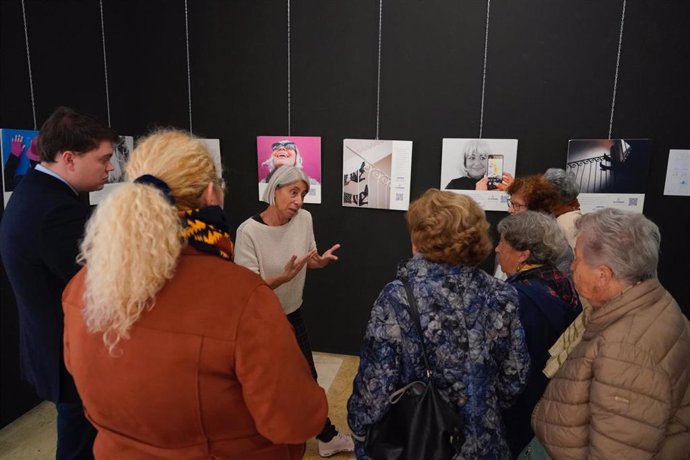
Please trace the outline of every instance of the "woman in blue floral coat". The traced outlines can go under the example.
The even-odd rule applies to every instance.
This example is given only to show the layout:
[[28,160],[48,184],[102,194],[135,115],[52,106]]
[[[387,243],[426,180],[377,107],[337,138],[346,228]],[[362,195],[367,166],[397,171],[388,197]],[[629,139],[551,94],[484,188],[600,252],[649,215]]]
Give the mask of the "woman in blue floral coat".
[[525,385],[529,368],[529,357],[516,306],[517,296],[515,289],[476,267],[493,249],[487,232],[489,225],[481,208],[468,196],[431,189],[411,205],[407,216],[414,257],[400,264],[396,280],[386,285],[373,306],[362,347],[360,365],[348,404],[348,421],[356,442],[357,459],[366,459],[363,444],[368,427],[383,417],[389,408],[388,395],[412,381],[426,379],[419,340],[407,309],[408,304],[402,281],[411,285],[417,303],[434,384],[445,398],[456,406],[465,419],[465,442],[455,459],[509,459],[510,452],[505,439],[501,410],[511,405]]

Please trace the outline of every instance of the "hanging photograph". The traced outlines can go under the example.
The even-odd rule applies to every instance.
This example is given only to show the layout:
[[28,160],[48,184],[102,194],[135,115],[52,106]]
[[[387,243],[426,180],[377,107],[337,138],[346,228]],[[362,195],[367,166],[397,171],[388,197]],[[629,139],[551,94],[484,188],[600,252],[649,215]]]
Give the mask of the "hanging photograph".
[[668,163],[664,191],[664,195],[681,196],[690,196],[690,150],[682,150],[672,149],[669,153]]
[[2,157],[3,185],[4,204],[6,205],[10,197],[12,192],[29,169],[33,167],[40,162],[38,151],[36,144],[38,131],[30,130],[0,129],[0,133]]
[[295,166],[302,169],[309,179],[310,183],[310,189],[304,200],[305,203],[316,204],[321,204],[321,137],[291,136],[257,136],[257,143],[258,182],[259,200],[262,200],[263,194],[271,175],[276,168],[285,165]]
[[471,196],[483,209],[493,211],[508,211],[507,195],[504,191],[513,180],[516,166],[518,141],[514,139],[494,139],[444,138],[442,144],[442,159],[440,188],[446,190]]
[[404,211],[408,209],[410,196],[411,161],[412,157],[412,141],[371,140],[363,139],[344,139],[343,144],[343,189],[342,206],[349,207],[387,209]]
[[133,149],[134,140],[132,136],[118,136],[118,142],[113,145],[114,149],[113,154],[110,161],[114,169],[108,175],[107,181],[103,189],[89,193],[89,200],[90,204],[95,205],[99,203],[109,194],[119,186],[125,179],[125,167],[129,157],[130,153]]
[[607,207],[642,212],[649,171],[651,155],[651,143],[649,139],[591,139],[589,140],[570,140],[568,144],[567,170],[575,175],[580,189],[579,200],[583,213]]
[[[89,198],[90,204],[95,205],[99,204],[105,197],[119,186],[125,179],[125,168],[130,154],[134,147],[134,138],[131,136],[119,136],[119,140],[114,146],[113,155],[111,159],[111,163],[114,169],[109,173],[107,181],[103,189],[101,190],[89,193]],[[206,139],[200,138],[199,140],[206,146],[220,174],[222,170],[220,158],[220,144],[218,139]]]
[[210,154],[213,160],[215,165],[218,172],[218,178],[222,177],[221,151],[220,146],[220,139],[204,138],[198,138],[204,145]]

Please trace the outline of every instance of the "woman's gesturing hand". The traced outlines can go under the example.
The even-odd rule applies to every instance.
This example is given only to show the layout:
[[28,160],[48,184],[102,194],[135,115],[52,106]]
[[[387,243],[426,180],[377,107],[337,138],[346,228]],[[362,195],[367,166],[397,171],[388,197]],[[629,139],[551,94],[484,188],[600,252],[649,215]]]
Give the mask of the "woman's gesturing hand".
[[284,281],[285,282],[289,281],[296,276],[309,261],[316,255],[318,255],[316,249],[313,249],[304,255],[298,258],[295,254],[290,259],[286,264],[284,268],[283,277],[286,278]]
[[274,277],[265,279],[266,284],[273,289],[275,289],[281,285],[290,281],[298,274],[311,259],[314,255],[318,255],[316,249],[313,249],[301,257],[293,255],[286,264],[282,273]]
[[321,255],[315,252],[311,257],[308,263],[308,267],[312,269],[318,268],[322,268],[329,264],[332,261],[337,261],[339,257],[333,254],[333,253],[340,248],[341,244],[335,244]]

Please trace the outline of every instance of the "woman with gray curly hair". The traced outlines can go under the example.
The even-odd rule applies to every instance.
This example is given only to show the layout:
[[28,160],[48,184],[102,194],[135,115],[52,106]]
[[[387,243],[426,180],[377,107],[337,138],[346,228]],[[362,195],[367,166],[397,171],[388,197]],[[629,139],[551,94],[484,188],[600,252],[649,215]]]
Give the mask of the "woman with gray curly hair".
[[569,244],[573,250],[575,246],[576,232],[575,224],[582,215],[580,208],[580,204],[577,198],[579,194],[579,186],[577,183],[575,175],[559,168],[548,168],[544,174],[544,178],[550,182],[556,189],[559,193],[559,197],[558,201],[551,210],[552,214],[556,217],[557,223],[564,233]]
[[521,452],[534,436],[530,426],[530,416],[533,408],[545,390],[548,380],[542,372],[549,357],[549,349],[581,311],[579,299],[571,280],[556,267],[564,251],[569,251],[568,244],[561,230],[553,217],[533,211],[526,211],[511,215],[498,222],[498,230],[501,236],[496,251],[501,268],[508,276],[507,282],[516,288],[518,295],[518,308],[521,322],[523,326],[531,363],[527,386],[514,405],[503,412],[508,442],[514,457]]
[[532,422],[536,435],[553,458],[637,458],[686,459],[690,445],[690,326],[675,301],[659,282],[656,275],[660,242],[659,228],[643,215],[614,209],[603,209],[582,217],[577,226],[576,258],[573,267],[575,284],[580,294],[592,303],[593,309],[581,341],[568,357],[552,380],[533,413]]

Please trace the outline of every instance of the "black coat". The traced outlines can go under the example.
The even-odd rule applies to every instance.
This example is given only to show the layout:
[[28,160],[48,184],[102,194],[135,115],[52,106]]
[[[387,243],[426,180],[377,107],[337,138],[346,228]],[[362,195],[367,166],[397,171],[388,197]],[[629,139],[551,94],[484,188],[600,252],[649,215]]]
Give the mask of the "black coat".
[[515,458],[531,440],[534,435],[530,423],[532,411],[543,394],[549,380],[542,372],[550,356],[548,351],[582,310],[579,300],[571,280],[552,266],[543,266],[509,276],[507,282],[515,287],[518,293],[520,318],[524,331],[531,362],[529,378],[526,387],[513,406],[503,411],[503,416],[506,427],[506,438]]
[[76,260],[79,242],[91,209],[64,182],[45,173],[31,169],[20,182],[9,201],[0,224],[0,254],[17,303],[19,321],[20,349],[22,376],[33,385],[39,397],[55,402],[79,402],[73,380],[65,368],[63,356],[63,314],[61,296],[66,284],[79,269]]

